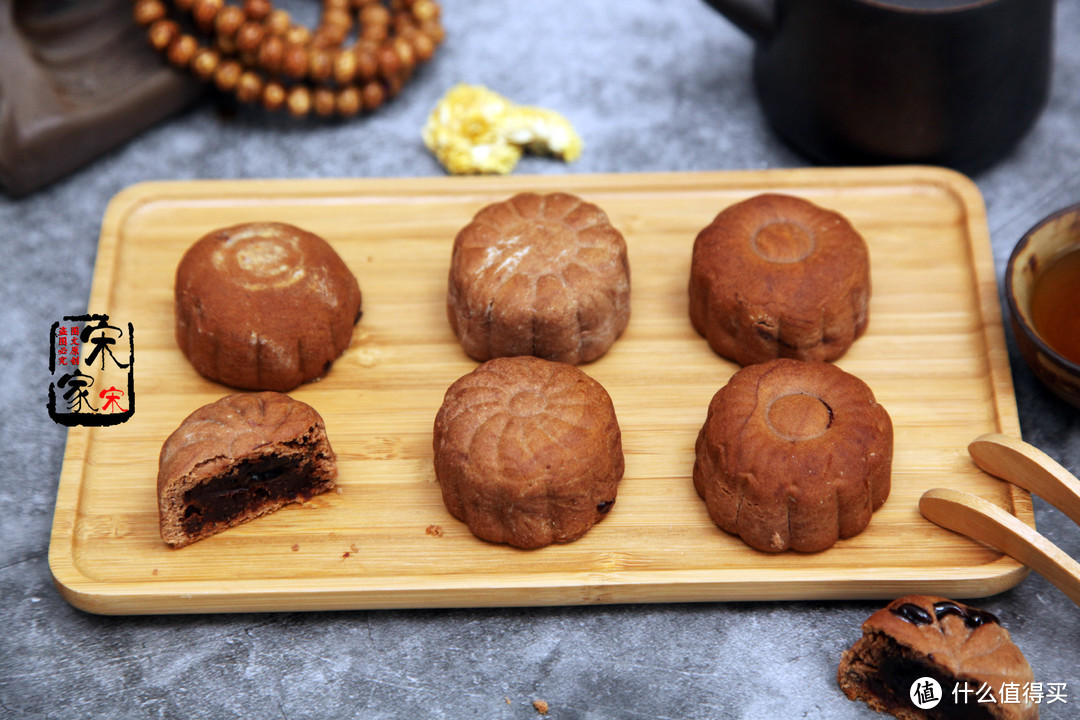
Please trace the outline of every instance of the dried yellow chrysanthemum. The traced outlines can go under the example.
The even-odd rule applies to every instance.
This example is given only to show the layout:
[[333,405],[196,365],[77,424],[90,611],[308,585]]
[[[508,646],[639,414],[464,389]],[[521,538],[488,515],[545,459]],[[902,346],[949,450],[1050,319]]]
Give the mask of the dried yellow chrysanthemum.
[[482,86],[459,84],[446,93],[433,110],[422,131],[423,141],[449,173],[456,174],[485,173],[507,174],[512,170],[525,150],[536,153],[550,154],[571,162],[580,156],[583,144],[571,124],[560,114],[547,109],[516,105],[500,95]]

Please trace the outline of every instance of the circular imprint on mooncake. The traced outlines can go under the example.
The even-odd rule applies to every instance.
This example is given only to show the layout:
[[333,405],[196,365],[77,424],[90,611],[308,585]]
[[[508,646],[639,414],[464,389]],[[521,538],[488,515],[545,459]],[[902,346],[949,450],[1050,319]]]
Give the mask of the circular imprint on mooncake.
[[213,231],[196,242],[186,253],[177,267],[175,290],[176,339],[179,347],[198,372],[212,380],[240,389],[287,391],[327,373],[335,359],[349,346],[353,329],[361,314],[361,294],[356,278],[330,245],[317,235],[288,224],[265,222],[237,225]]
[[286,234],[269,234],[265,224],[247,226],[230,233],[226,241],[215,249],[211,257],[212,266],[221,274],[229,277],[238,284],[251,291],[270,290],[302,281],[306,274],[306,258],[297,236]]
[[815,237],[804,227],[796,223],[781,221],[762,226],[752,237],[751,246],[758,256],[767,261],[777,263],[793,263],[806,259],[815,248]]
[[450,386],[435,419],[433,438],[435,472],[447,509],[481,539],[528,549],[569,542],[582,536],[612,509],[624,467],[620,430],[609,395],[600,384],[574,366],[526,356],[488,360]]
[[477,360],[526,355],[573,364],[588,363],[604,354],[628,325],[630,312],[630,281],[626,242],[599,207],[567,193],[522,193],[484,208],[455,237],[449,276],[447,303],[448,319],[466,354]]
[[689,313],[693,325],[715,352],[744,366],[780,357],[830,361],[841,357],[867,328],[870,291],[869,255],[865,241],[843,216],[796,197],[766,193],[728,207],[697,235],[693,250],[689,288]]
[[810,440],[820,436],[832,425],[832,411],[828,404],[819,397],[800,392],[778,396],[768,406],[765,417],[769,428],[780,438],[794,442]]
[[864,382],[830,363],[779,359],[742,368],[714,395],[697,441],[693,475],[696,491],[704,500],[710,517],[722,530],[739,536],[750,546],[770,553],[790,549],[815,553],[862,531],[890,493],[893,432],[890,417]]

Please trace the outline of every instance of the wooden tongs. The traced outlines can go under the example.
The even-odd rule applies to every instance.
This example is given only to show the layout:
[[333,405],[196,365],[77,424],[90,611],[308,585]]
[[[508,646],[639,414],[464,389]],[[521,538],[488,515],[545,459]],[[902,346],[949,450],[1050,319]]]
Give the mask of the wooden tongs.
[[[1034,569],[1059,588],[1076,604],[1080,606],[1080,564],[1039,533],[1000,507],[969,493],[944,488],[927,490],[920,500],[920,510],[925,518],[943,527],[965,535],[995,548]],[[1049,502],[1080,525],[1080,480],[1042,451],[1018,439],[999,434],[986,434],[975,439],[967,448],[977,466],[989,473],[1025,489]]]

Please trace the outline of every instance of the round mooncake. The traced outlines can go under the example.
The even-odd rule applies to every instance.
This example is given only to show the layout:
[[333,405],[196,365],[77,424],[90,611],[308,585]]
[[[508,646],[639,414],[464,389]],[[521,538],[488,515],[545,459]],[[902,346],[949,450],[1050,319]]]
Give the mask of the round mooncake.
[[604,355],[627,326],[630,314],[630,280],[626,241],[600,208],[568,193],[521,193],[507,200],[484,207],[455,237],[450,269],[447,305],[449,322],[467,355],[479,361],[525,354],[571,364],[587,363]]
[[213,231],[196,242],[183,257],[177,269],[175,287],[176,338],[180,348],[198,372],[212,380],[240,389],[286,391],[323,376],[350,344],[353,329],[361,314],[361,293],[356,278],[326,240],[310,232],[284,223],[263,222],[242,224]]
[[434,424],[434,467],[447,509],[481,539],[523,548],[536,548],[555,543],[567,543],[582,536],[612,509],[624,467],[620,430],[609,395],[600,384],[572,365],[525,356],[492,359],[450,385]]
[[697,441],[693,475],[696,491],[704,499],[711,519],[724,531],[740,536],[751,547],[768,552],[793,551],[818,552],[865,529],[873,514],[885,501],[890,493],[893,432],[890,417],[863,381],[830,363],[779,359],[742,368],[713,397]]
[[800,198],[765,193],[725,209],[698,234],[693,248],[689,289],[691,322],[715,352],[744,366],[781,357],[809,360],[833,361],[842,356],[867,329],[870,288],[869,254],[865,241],[844,217]]

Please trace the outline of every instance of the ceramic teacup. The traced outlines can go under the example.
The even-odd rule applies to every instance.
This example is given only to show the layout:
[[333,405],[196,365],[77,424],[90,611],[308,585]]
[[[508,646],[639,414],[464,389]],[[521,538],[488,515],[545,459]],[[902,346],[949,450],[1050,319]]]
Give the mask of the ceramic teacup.
[[[1080,203],[1058,211],[1039,222],[1021,238],[1010,256],[1005,275],[1005,293],[1010,315],[1011,328],[1021,355],[1038,379],[1054,393],[1070,404],[1080,408],[1080,365],[1070,360],[1054,349],[1039,332],[1032,311],[1033,288],[1040,275],[1048,265],[1070,249],[1080,249]],[[1073,313],[1080,313],[1079,307],[1073,309]]]

